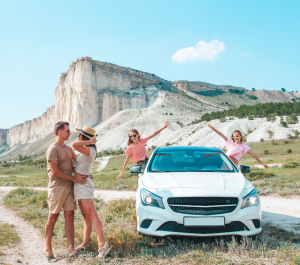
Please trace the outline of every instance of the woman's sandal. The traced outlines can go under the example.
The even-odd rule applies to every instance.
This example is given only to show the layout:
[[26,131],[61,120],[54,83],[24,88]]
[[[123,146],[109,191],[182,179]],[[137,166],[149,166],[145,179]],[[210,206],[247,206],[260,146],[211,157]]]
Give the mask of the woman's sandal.
[[83,242],[84,246],[77,246],[75,250],[76,253],[80,251],[85,251],[86,247],[86,245],[89,245],[89,241],[85,241]]
[[103,258],[108,254],[112,247],[113,246],[108,245],[106,241],[104,245],[104,246],[98,249],[98,251],[99,255],[96,257],[100,258]]
[[46,257],[48,262],[50,263],[54,263],[58,261],[59,260],[55,258],[53,254],[49,256],[46,255],[46,253],[44,253]]

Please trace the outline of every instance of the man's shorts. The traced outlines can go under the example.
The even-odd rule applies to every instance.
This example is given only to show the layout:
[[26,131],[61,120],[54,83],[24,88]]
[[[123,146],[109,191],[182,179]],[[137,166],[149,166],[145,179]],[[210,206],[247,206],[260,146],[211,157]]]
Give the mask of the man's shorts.
[[76,208],[76,203],[74,200],[73,186],[54,186],[49,188],[48,189],[48,201],[49,213],[53,214],[57,214],[61,212],[62,208],[65,211],[71,210],[75,210]]

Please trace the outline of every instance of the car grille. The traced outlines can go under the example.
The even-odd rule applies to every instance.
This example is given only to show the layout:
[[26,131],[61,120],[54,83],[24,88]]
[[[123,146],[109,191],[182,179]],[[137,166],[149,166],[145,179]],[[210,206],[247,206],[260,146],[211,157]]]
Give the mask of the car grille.
[[245,231],[245,230],[249,231],[249,229],[246,225],[241,222],[237,221],[234,221],[221,227],[187,227],[182,224],[179,224],[175,222],[169,221],[160,226],[157,230],[158,231],[165,231],[170,232],[185,233],[206,234],[212,234],[223,233],[236,232]]
[[199,215],[210,215],[223,214],[233,212],[236,208],[238,204],[238,198],[232,197],[173,197],[168,199],[168,203],[170,208],[175,212],[184,214]]

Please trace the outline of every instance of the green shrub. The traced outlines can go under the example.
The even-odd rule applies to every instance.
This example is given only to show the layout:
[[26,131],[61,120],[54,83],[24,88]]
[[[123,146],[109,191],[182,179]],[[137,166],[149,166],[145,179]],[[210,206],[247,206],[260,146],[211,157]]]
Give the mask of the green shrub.
[[264,155],[265,155],[269,154],[269,150],[264,150]]
[[289,161],[291,162],[287,162],[287,163],[283,165],[283,168],[295,168],[299,166],[299,163],[294,161]]
[[249,115],[248,118],[248,120],[254,120],[254,117],[251,115]]
[[226,122],[227,118],[226,120],[226,117],[222,117],[219,119],[220,123]]
[[246,178],[250,180],[250,181],[266,178],[270,178],[275,176],[276,175],[272,172],[269,172],[264,170],[260,170],[252,169],[252,170],[248,175],[247,173]]
[[294,114],[287,116],[286,121],[288,124],[294,124],[298,123],[298,119],[296,115]]
[[287,149],[287,153],[292,153],[292,149]]
[[288,144],[290,142],[286,140],[283,141],[284,144]]
[[264,138],[262,138],[261,137],[260,142],[264,142]]
[[268,122],[269,121],[274,122],[276,119],[275,115],[268,114],[266,118]]
[[288,126],[286,122],[285,120],[284,122],[283,116],[282,118],[281,116],[280,123],[282,127],[286,127],[287,129]]
[[254,95],[249,95],[249,97],[248,95],[249,99],[256,100],[259,98]]
[[299,135],[300,134],[298,130],[293,130],[295,140],[296,139],[298,139]]
[[243,90],[235,89],[229,89],[229,92],[237,94],[242,94],[245,92]]

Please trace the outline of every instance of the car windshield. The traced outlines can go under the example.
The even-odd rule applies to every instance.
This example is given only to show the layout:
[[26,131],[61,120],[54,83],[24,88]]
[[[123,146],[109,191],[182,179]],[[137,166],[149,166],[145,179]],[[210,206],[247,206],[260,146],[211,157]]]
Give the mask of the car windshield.
[[234,167],[232,162],[225,156],[223,152],[214,152],[202,150],[191,151],[187,150],[173,150],[175,151],[158,152],[153,156],[152,161],[150,164],[149,172],[154,172],[237,172],[236,168]]

